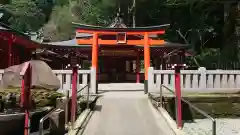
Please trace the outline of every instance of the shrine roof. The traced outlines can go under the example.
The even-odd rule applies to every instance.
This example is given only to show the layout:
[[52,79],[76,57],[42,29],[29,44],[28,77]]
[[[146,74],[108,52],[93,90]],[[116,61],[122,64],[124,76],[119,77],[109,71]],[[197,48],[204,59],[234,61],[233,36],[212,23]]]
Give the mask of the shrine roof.
[[130,27],[125,27],[127,28],[119,27],[107,27],[97,26],[84,24],[76,23],[73,22],[73,25],[77,28],[83,30],[101,31],[116,32],[149,32],[157,30],[162,30],[168,27],[169,25],[170,27],[170,24],[166,24],[155,26],[139,27],[134,27],[136,28]]
[[30,35],[29,37],[28,35],[13,28],[1,22],[0,23],[0,31],[2,32],[3,31],[10,32],[16,35],[17,36],[21,36],[25,38],[30,39]]
[[9,39],[13,40],[14,43],[18,43],[18,44],[30,49],[31,47],[31,49],[35,48],[40,47],[40,44],[30,39],[32,38],[28,35],[13,28],[1,22],[0,23],[0,39],[5,40],[9,40]]
[[[91,45],[77,45],[75,37],[74,39],[70,40],[55,42],[51,42],[45,43],[44,42],[42,46],[45,47],[65,47],[63,48],[69,47],[80,48],[85,47],[83,48],[87,47],[91,47]],[[188,47],[188,45],[187,44],[173,43],[169,42],[165,42],[163,45],[159,46],[150,46],[151,48],[155,48],[170,47]],[[137,47],[142,47],[144,46],[136,45],[134,46]],[[115,45],[118,46],[120,45]]]
[[[128,28],[127,25],[126,25],[121,17],[117,16],[114,20],[108,27],[109,28],[126,28],[124,29]],[[86,33],[82,33],[76,32],[76,37],[79,38],[85,38],[92,37],[92,34]],[[156,38],[159,37],[155,34],[149,34],[149,38]],[[136,35],[134,36],[143,38],[143,36],[141,35]],[[79,23],[72,23],[75,25],[76,28]],[[99,27],[101,26],[96,26]],[[90,24],[89,26],[91,26]]]
[[64,46],[78,46],[76,43],[76,39],[75,38],[71,40],[62,41],[52,42],[43,43],[46,44],[51,45]]
[[90,45],[77,45],[77,42],[75,37],[74,39],[63,41],[52,42],[48,42],[42,43],[42,47],[47,47],[45,48],[50,47],[59,48],[57,47],[64,48],[70,48],[68,47],[72,48],[70,47],[75,48],[90,47],[92,46]]
[[[135,32],[141,31],[142,32],[148,32],[160,30],[163,30],[169,26],[169,24],[160,25],[156,26],[142,27],[131,28],[126,26],[123,21],[120,17],[116,17],[112,23],[110,25],[106,27],[90,25],[75,23],[72,24],[78,29],[84,30],[101,31],[120,32],[132,31]],[[53,42],[43,43],[45,47],[56,48],[54,47],[67,48],[81,48],[90,47],[93,45],[89,44],[84,44],[78,45],[77,43],[77,39],[92,38],[93,34],[91,33],[76,32],[76,36],[74,39],[63,41]],[[179,47],[188,46],[186,45],[174,43],[166,42],[163,45],[159,46],[150,46],[151,48],[166,47]],[[153,39],[158,37],[158,35],[156,34],[149,34],[149,38],[151,38]],[[143,38],[143,35],[139,35],[137,34],[135,35],[131,35],[138,38]],[[137,45],[132,46],[135,47],[142,47],[144,46]]]
[[118,16],[114,19],[114,20],[109,26],[109,27],[114,28],[127,28],[127,27],[124,23],[122,18]]
[[[189,45],[187,44],[176,43],[168,42],[165,41],[161,46],[149,46],[151,47],[155,48],[154,47],[158,48],[165,47],[189,47]],[[141,47],[142,47],[142,46],[141,45]]]

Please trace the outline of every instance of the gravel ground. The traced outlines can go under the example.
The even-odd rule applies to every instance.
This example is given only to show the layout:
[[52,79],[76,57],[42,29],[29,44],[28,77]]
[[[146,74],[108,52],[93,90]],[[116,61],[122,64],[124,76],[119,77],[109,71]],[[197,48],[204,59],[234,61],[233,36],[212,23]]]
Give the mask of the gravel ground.
[[[183,129],[186,133],[188,135],[212,135],[212,124],[211,120],[207,119],[196,119],[194,123],[185,123]],[[240,135],[240,119],[226,119],[220,118],[222,119],[216,119],[216,135]]]

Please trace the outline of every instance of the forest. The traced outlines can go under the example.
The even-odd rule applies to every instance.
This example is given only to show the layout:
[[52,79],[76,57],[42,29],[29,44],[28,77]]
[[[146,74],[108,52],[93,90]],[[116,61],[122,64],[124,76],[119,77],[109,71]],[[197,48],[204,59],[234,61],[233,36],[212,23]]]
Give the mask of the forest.
[[104,26],[110,25],[120,9],[121,16],[128,27],[132,27],[134,18],[136,27],[141,26],[148,26],[166,24],[170,24],[163,38],[167,41],[180,43],[189,44],[189,49],[194,51],[197,54],[188,58],[188,64],[199,66],[204,66],[211,69],[214,63],[218,63],[225,64],[225,68],[230,69],[235,69],[240,67],[240,64],[236,65],[240,59],[240,51],[239,47],[240,41],[240,2],[237,0],[135,0],[135,5],[133,0],[0,0],[0,21],[16,29],[25,33],[35,33],[39,40],[56,41],[68,40],[74,38],[75,32],[72,22]]

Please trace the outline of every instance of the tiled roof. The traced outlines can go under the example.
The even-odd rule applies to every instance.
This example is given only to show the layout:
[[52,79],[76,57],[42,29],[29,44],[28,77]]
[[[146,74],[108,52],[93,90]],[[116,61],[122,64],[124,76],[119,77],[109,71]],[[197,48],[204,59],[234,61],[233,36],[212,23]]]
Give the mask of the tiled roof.
[[65,41],[53,42],[43,43],[46,44],[50,45],[63,46],[78,46],[78,47],[80,46],[76,44],[76,39],[74,38],[75,39]]

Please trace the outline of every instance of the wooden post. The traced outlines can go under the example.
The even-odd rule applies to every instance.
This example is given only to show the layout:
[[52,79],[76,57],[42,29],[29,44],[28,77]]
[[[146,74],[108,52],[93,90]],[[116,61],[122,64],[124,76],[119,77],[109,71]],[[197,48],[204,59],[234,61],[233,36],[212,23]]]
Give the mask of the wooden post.
[[144,85],[145,89],[144,87],[144,92],[145,94],[148,93],[148,70],[150,66],[150,52],[149,41],[148,34],[147,31],[144,35],[144,61],[145,75]]
[[177,125],[181,130],[182,126],[182,111],[181,96],[181,81],[180,72],[181,66],[177,65],[176,67],[175,65],[175,98],[176,114]]
[[17,51],[16,47],[14,47],[12,53],[12,65],[16,65],[17,57],[16,51]]
[[30,135],[30,117],[29,110],[30,110],[32,106],[31,101],[31,88],[32,72],[31,67],[29,62],[26,62],[20,73],[20,75],[22,78],[21,96],[20,103],[22,109],[24,109],[25,115],[24,133],[24,135]]
[[13,40],[12,35],[10,39],[8,39],[8,66],[9,68],[12,64],[12,48]]
[[133,71],[133,61],[131,60],[129,62],[130,68],[130,72],[132,75]]
[[16,64],[20,64],[20,57],[18,52],[16,55]]
[[167,54],[165,52],[161,58],[161,62],[162,66],[161,70],[166,70],[166,60],[163,56]]
[[156,70],[160,70],[160,57],[157,57],[156,60],[156,68],[155,66]]
[[136,66],[136,83],[140,83],[140,59],[139,52],[137,52]]
[[74,123],[76,118],[77,102],[77,85],[78,67],[74,65],[74,67],[72,67],[72,97],[71,101],[72,99],[71,114],[71,120],[72,126],[71,124],[72,128],[74,126],[73,123]]
[[93,33],[93,37],[92,52],[92,70],[95,70],[96,74],[95,77],[90,78],[94,80],[90,81],[93,83],[94,82],[96,83],[92,84],[96,86],[92,88],[95,88],[95,90],[94,90],[97,95],[98,91],[97,88],[98,90],[97,84],[98,84],[97,82],[98,78],[97,74],[98,76],[98,33],[94,32],[96,33]]
[[20,52],[19,48],[16,48],[15,51],[15,55],[16,59],[15,62],[16,64],[20,64],[20,55],[19,57],[20,53],[18,52]]

